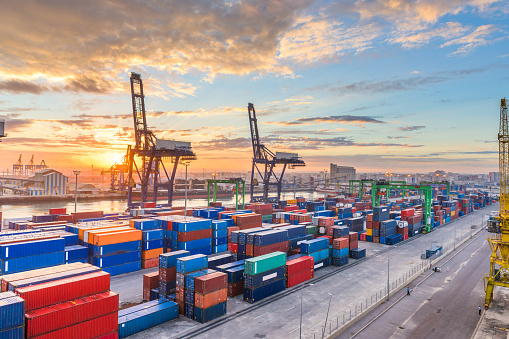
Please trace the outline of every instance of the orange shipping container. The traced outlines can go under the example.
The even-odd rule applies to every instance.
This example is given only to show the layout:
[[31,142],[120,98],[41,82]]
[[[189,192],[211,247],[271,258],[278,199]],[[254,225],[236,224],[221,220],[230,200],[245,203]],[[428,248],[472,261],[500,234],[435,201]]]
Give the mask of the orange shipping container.
[[157,248],[159,249],[155,249],[144,251],[142,251],[141,258],[144,260],[156,258],[158,258],[160,254],[163,254],[163,248]]
[[94,242],[93,244],[97,246],[101,246],[119,243],[134,241],[138,241],[142,239],[142,232],[139,230],[127,230],[129,231],[124,231],[111,233],[107,233],[99,234],[94,237]]
[[211,293],[205,294],[205,295],[197,293],[195,295],[195,306],[203,309],[211,307],[223,302],[227,301],[227,288],[223,288],[225,289],[218,290]]
[[83,238],[82,240],[86,243],[93,243],[94,241],[94,236],[97,234],[106,233],[110,233],[127,230],[134,229],[128,226],[118,226],[120,227],[116,227],[110,228],[111,227],[106,228],[102,228],[86,230],[83,233]]

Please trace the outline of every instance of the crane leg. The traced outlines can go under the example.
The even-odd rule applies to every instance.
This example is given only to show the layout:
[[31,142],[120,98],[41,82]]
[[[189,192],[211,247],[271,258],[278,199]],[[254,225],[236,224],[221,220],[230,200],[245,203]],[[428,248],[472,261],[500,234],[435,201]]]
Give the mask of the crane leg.
[[485,298],[485,309],[488,309],[489,307],[489,306],[493,300],[494,281],[493,277],[491,277],[487,279],[486,293]]

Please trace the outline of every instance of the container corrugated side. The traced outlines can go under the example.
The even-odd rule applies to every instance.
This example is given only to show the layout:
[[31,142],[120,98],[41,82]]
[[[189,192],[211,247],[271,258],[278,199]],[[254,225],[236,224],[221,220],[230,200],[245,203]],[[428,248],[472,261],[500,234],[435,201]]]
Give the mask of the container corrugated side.
[[3,331],[12,328],[24,325],[25,303],[23,299],[17,296],[3,299],[0,299],[0,331]]
[[14,328],[3,331],[0,331],[0,339],[25,339],[24,330],[24,326],[21,326]]
[[71,300],[103,292],[108,291],[110,287],[110,274],[102,271],[94,273],[31,286],[16,289],[15,292],[26,301],[26,311],[28,311]]
[[141,261],[136,261],[131,263],[127,263],[115,266],[111,266],[103,268],[103,272],[107,272],[112,276],[114,276],[126,273],[133,272],[139,270],[141,270]]
[[106,292],[62,303],[27,312],[26,317],[26,324],[27,338],[33,337],[57,330],[61,328],[66,327],[92,319],[100,317],[114,312],[118,310],[119,302],[119,295],[113,292]]
[[114,244],[100,246],[92,245],[89,249],[89,253],[91,256],[98,257],[113,255],[125,253],[129,252],[140,251],[142,244],[141,240],[136,241]]
[[58,330],[44,334],[44,335],[34,337],[38,339],[73,338],[96,338],[109,333],[116,331],[118,326],[118,311],[104,316],[70,326],[62,328]]
[[7,274],[14,273],[31,270],[43,267],[46,267],[60,265],[65,263],[65,254],[62,250],[62,252],[56,252],[43,254],[32,256],[15,258],[6,260],[1,260],[2,268],[2,274]]
[[92,259],[92,264],[98,267],[103,268],[107,267],[116,266],[141,260],[141,251],[137,251],[135,252],[131,252],[120,254],[102,257],[98,258],[94,257]]
[[11,282],[8,287],[10,291],[14,291],[17,287],[18,288],[35,285],[39,284],[58,280],[72,277],[87,274],[97,272],[101,270],[99,268],[91,265],[87,267],[81,268],[63,272],[51,274],[28,279],[18,280]]
[[227,304],[228,303],[224,302],[217,305],[204,309],[197,307],[195,307],[194,314],[194,319],[199,322],[202,323],[206,323],[226,314],[227,312]]
[[264,255],[254,258],[246,259],[244,263],[244,273],[250,275],[254,275],[279,267],[286,265],[286,253],[280,252],[275,252],[268,254]]
[[120,338],[124,338],[144,330],[158,325],[165,322],[169,321],[178,317],[178,306],[176,302],[166,301],[165,303],[132,313],[118,318],[118,333]]
[[0,245],[0,259],[5,260],[15,258],[38,255],[48,253],[63,251],[65,247],[65,240],[61,238],[56,238],[52,239],[41,240],[22,242]]

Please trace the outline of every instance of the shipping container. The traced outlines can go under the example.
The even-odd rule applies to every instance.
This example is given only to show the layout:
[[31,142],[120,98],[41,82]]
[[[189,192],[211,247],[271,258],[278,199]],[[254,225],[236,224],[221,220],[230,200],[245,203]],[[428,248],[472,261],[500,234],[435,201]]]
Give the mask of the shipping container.
[[197,307],[195,309],[194,319],[199,322],[202,323],[206,323],[226,314],[227,312],[227,303],[225,302],[216,305],[212,307],[204,309]]
[[42,254],[56,252],[60,252],[64,251],[65,245],[65,240],[61,238],[54,238],[56,239],[38,240],[34,241],[20,242],[0,245],[0,259],[5,260],[22,257],[39,255]]
[[141,260],[141,251],[137,251],[135,252],[131,252],[120,254],[108,256],[101,257],[97,258],[98,257],[92,257],[92,264],[98,267],[103,268],[107,267],[116,266],[126,263],[130,263]]
[[286,266],[286,253],[280,252],[275,252],[273,253],[264,255],[254,258],[246,259],[244,263],[245,268],[245,274],[251,275],[255,275],[273,269],[277,267]]
[[194,300],[195,308],[200,308],[205,309],[216,305],[223,302],[226,302],[227,298],[227,289],[225,285],[225,288],[221,289],[206,294],[194,293]]
[[286,286],[286,279],[282,278],[271,283],[272,284],[265,285],[255,289],[250,289],[244,288],[244,295],[243,300],[248,302],[253,303],[275,294],[284,290]]
[[65,263],[65,254],[62,250],[62,252],[58,252],[48,253],[37,255],[25,257],[21,257],[5,260],[0,260],[1,266],[1,274],[8,274],[31,270],[39,268],[60,265]]
[[[12,296],[12,293],[8,292],[3,292],[5,293],[0,293],[0,332],[5,330],[24,325],[25,303],[23,299],[18,296]],[[7,294],[7,298],[2,298],[1,294]]]
[[114,276],[131,272],[138,271],[136,270],[141,270],[141,262],[139,261],[134,261],[136,262],[127,263],[115,266],[104,267],[102,271],[107,272],[112,276]]
[[203,276],[197,277],[194,282],[194,290],[198,293],[203,294],[207,294],[217,290],[227,288],[228,279],[227,274],[220,272],[217,272],[209,274]]
[[142,244],[141,240],[133,241],[101,246],[94,245],[89,247],[89,253],[91,256],[98,257],[120,254],[130,252],[141,251],[142,247],[141,248]]
[[208,266],[208,260],[206,255],[199,254],[183,257],[177,259],[177,272],[183,273],[187,273],[207,268]]
[[115,312],[110,314],[66,327],[45,334],[37,337],[37,339],[69,338],[96,338],[112,332],[116,331],[118,326],[118,313]]
[[285,277],[286,270],[286,266],[282,266],[274,269],[269,270],[259,274],[253,275],[249,275],[245,274],[244,279],[244,288],[255,289],[265,285],[267,285],[275,281]]
[[162,254],[158,257],[160,258],[159,262],[159,266],[163,268],[166,268],[177,267],[177,259],[180,258],[186,257],[190,255],[189,251],[186,251],[182,250],[180,251],[176,251]]

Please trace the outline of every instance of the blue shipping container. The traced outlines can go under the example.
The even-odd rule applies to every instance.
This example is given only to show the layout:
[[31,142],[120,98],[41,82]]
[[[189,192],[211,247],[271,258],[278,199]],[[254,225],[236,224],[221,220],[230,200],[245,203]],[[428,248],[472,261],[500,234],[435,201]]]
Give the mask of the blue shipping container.
[[190,251],[196,249],[206,247],[211,247],[212,245],[212,238],[202,238],[204,239],[199,239],[191,241],[183,242],[178,242],[178,249],[181,250],[186,250]]
[[275,281],[280,279],[285,278],[286,266],[282,266],[256,275],[244,275],[244,288],[255,289],[265,285],[267,285]]
[[141,247],[142,243],[141,241],[131,241],[133,242],[128,242],[113,244],[109,245],[99,246],[94,245],[94,246],[90,248],[90,252],[89,253],[91,256],[98,257],[114,255],[130,252],[141,251]]
[[201,323],[205,323],[215,319],[227,313],[227,304],[228,303],[224,302],[211,307],[210,307],[206,309],[202,309],[197,307],[195,307],[194,314],[194,320],[195,320]]
[[208,268],[213,269],[219,266],[226,264],[232,263],[233,259],[233,255],[229,253],[225,253],[220,255],[214,256],[208,258]]
[[91,263],[96,266],[101,268],[122,265],[120,264],[131,263],[137,261],[141,261],[141,251],[137,251],[135,252],[130,252],[116,255],[101,257],[99,258],[95,257],[91,257],[92,261]]
[[240,265],[242,266],[239,266],[228,269],[227,269],[223,272],[226,273],[228,277],[228,283],[236,283],[242,281],[244,277],[244,265]]
[[3,331],[12,328],[24,325],[25,309],[25,301],[18,296],[0,299],[0,331]]
[[71,261],[83,259],[87,259],[88,257],[88,247],[84,246],[76,245],[72,245],[74,246],[69,246],[65,247],[65,260],[66,262]]
[[286,289],[286,278],[274,281],[270,284],[254,289],[249,289],[245,288],[243,295],[243,300],[250,303],[253,303],[275,294],[282,291]]
[[238,260],[240,261],[235,261],[229,264],[226,264],[218,266],[214,269],[221,271],[221,272],[225,272],[228,269],[244,265],[244,260]]
[[143,241],[143,246],[142,246],[144,251],[156,249],[164,247],[163,246],[163,239],[154,239],[156,240],[152,240],[144,242]]
[[19,326],[21,327],[18,327],[3,331],[0,331],[0,339],[25,339],[24,332],[24,326]]
[[104,271],[108,273],[112,276],[118,275],[126,273],[133,272],[139,270],[141,270],[141,261],[135,261],[137,262],[128,263],[116,266],[112,266],[103,268],[103,272]]
[[34,256],[23,257],[6,260],[0,260],[1,266],[1,274],[7,274],[14,273],[46,267],[60,265],[65,263],[65,254],[63,251],[61,252],[48,253]]
[[178,306],[176,302],[167,301],[165,303],[159,304],[153,306],[121,317],[119,315],[118,326],[118,334],[121,339],[147,329],[158,325],[176,318],[178,317]]
[[302,242],[301,245],[301,253],[304,254],[308,254],[319,251],[324,249],[328,249],[329,245],[329,239],[327,238],[318,238],[316,239]]
[[329,255],[329,249],[328,248],[315,252],[307,254],[308,255],[313,257],[314,258],[314,262],[316,263],[323,260],[328,259]]
[[[327,258],[320,261],[315,261],[314,268],[314,270],[317,270],[328,266],[329,264],[329,259]],[[348,258],[347,256],[346,258]]]
[[224,245],[214,246],[213,249],[213,253],[219,253],[226,252],[227,250],[227,244],[222,244]]
[[61,238],[54,238],[56,239],[51,239],[31,241],[15,243],[0,245],[0,260],[6,260],[11,259],[48,253],[59,252],[63,251],[65,247],[65,240]]
[[144,242],[159,239],[163,239],[164,237],[165,230],[159,229],[154,229],[156,230],[151,230],[143,231],[142,234],[142,239]]
[[189,256],[190,255],[189,251],[174,251],[176,252],[172,252],[161,254],[160,253],[159,260],[159,267],[163,268],[167,268],[176,267],[177,265],[177,259]]
[[177,259],[177,272],[182,273],[187,273],[208,268],[208,259],[206,255],[200,254],[194,255],[183,257]]

